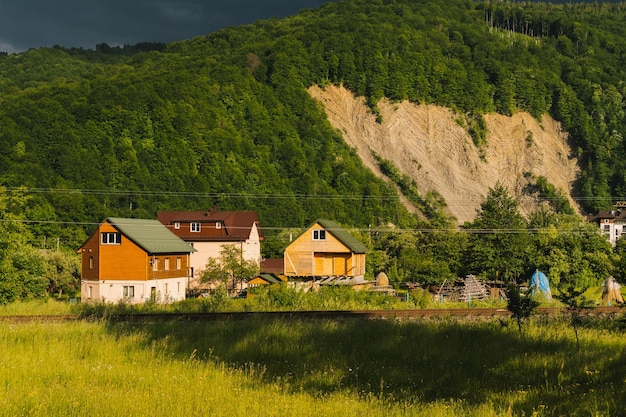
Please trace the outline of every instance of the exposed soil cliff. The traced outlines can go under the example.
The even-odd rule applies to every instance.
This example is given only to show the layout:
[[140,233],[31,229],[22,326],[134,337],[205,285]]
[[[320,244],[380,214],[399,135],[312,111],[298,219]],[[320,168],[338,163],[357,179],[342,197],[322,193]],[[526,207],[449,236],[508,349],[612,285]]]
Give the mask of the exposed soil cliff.
[[346,142],[355,148],[366,166],[383,178],[372,152],[394,163],[398,170],[416,181],[419,193],[435,190],[447,201],[449,213],[455,217],[459,224],[474,218],[489,189],[499,182],[508,187],[511,194],[520,200],[522,213],[527,213],[536,207],[535,199],[524,194],[523,190],[528,181],[524,174],[529,173],[544,177],[567,195],[573,207],[578,208],[571,198],[571,187],[579,172],[577,163],[567,142],[567,136],[558,123],[547,115],[539,122],[527,113],[518,113],[510,117],[494,114],[485,115],[488,130],[487,143],[482,154],[464,128],[457,123],[457,116],[449,109],[432,105],[417,105],[407,102],[394,103],[384,100],[378,104],[383,123],[378,123],[362,97],[356,97],[344,87],[330,86],[323,88],[315,86],[310,88],[309,93],[323,104],[332,125],[341,132]]

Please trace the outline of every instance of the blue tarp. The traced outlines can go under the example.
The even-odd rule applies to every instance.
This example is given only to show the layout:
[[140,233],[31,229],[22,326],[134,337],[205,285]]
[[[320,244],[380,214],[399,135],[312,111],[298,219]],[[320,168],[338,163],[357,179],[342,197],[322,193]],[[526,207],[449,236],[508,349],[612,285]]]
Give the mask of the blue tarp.
[[551,298],[551,292],[549,282],[546,275],[542,272],[537,270],[531,275],[530,286],[533,294],[535,294],[537,290],[541,291],[547,298]]

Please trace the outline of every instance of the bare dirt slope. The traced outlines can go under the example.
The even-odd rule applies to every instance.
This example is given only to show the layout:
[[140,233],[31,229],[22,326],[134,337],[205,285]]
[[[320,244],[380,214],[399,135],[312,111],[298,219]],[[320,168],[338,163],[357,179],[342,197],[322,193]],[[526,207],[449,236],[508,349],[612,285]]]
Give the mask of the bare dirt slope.
[[366,166],[383,178],[372,152],[394,163],[400,171],[416,181],[420,194],[435,190],[447,201],[449,211],[460,223],[473,220],[489,189],[499,182],[507,187],[511,194],[519,198],[523,214],[535,208],[534,199],[523,195],[522,189],[528,182],[523,174],[528,173],[544,177],[567,195],[573,207],[578,207],[570,197],[572,185],[578,173],[578,166],[567,143],[566,133],[561,131],[559,124],[546,115],[540,123],[527,113],[518,113],[511,117],[493,114],[485,116],[488,130],[487,144],[483,151],[483,158],[465,129],[455,121],[457,117],[450,109],[432,105],[417,105],[407,102],[394,103],[384,100],[378,104],[383,122],[379,124],[363,100],[342,87],[330,86],[323,88],[315,86],[309,89],[309,94],[323,104],[332,125],[341,132],[346,142],[355,148]]

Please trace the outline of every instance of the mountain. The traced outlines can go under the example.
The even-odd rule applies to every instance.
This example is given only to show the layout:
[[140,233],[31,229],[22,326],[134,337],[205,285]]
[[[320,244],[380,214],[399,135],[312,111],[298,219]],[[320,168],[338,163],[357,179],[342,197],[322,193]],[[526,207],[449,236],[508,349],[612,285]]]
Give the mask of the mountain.
[[626,191],[624,90],[626,46],[625,3],[562,4],[436,0],[343,0],[281,20],[272,19],[166,45],[145,44],[128,47],[98,46],[97,50],[51,48],[0,57],[0,184],[12,192],[26,186],[30,199],[25,213],[37,237],[60,237],[63,244],[75,245],[93,225],[107,216],[154,217],[159,210],[230,209],[259,211],[261,222],[271,230],[305,226],[320,216],[361,228],[392,224],[404,227],[448,226],[471,220],[488,189],[498,181],[508,186],[530,212],[533,200],[545,201],[556,211],[592,211],[609,205]]

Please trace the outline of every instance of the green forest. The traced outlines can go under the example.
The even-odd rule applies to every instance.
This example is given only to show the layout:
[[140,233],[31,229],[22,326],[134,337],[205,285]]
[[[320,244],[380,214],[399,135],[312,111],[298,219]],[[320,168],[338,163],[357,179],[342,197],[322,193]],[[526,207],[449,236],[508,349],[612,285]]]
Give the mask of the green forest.
[[[582,168],[575,195],[585,213],[609,208],[626,194],[625,118],[626,3],[551,3],[456,0],[340,0],[289,17],[229,28],[189,40],[167,44],[147,43],[117,47],[101,44],[93,50],[58,47],[34,49],[18,54],[0,54],[0,261],[0,302],[48,291],[71,290],[71,280],[44,273],[53,253],[75,250],[98,223],[108,216],[155,218],[159,210],[256,210],[265,233],[264,256],[279,256],[289,230],[307,226],[317,218],[330,218],[353,230],[370,248],[369,275],[384,269],[393,280],[438,283],[444,279],[472,273],[487,279],[524,279],[534,268],[543,268],[555,283],[574,280],[581,285],[594,285],[612,273],[622,281],[626,276],[626,246],[612,247],[556,196],[560,194],[543,181],[542,187],[556,203],[526,219],[517,213],[517,205],[500,185],[491,190],[475,220],[460,229],[444,213],[445,203],[432,195],[421,195],[412,182],[396,173],[392,185],[376,177],[330,125],[322,108],[306,92],[311,85],[341,84],[365,99],[375,115],[380,98],[443,105],[464,116],[477,146],[485,141],[483,114],[495,112],[508,115],[525,110],[540,120],[544,114],[556,118],[567,132]],[[399,191],[418,204],[426,218],[409,213],[400,201]],[[56,270],[77,274],[59,258]],[[380,160],[381,168],[394,174],[392,162]],[[478,233],[485,230],[499,230],[503,233]]]

